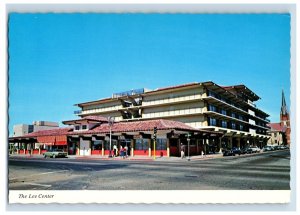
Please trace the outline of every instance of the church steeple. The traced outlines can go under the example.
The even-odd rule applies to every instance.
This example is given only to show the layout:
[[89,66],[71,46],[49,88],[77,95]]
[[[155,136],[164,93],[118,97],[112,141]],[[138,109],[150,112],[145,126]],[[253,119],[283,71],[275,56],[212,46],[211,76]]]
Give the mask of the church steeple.
[[287,109],[286,104],[284,93],[283,89],[282,92],[282,101],[281,110],[280,114],[283,115],[287,115],[288,113]]

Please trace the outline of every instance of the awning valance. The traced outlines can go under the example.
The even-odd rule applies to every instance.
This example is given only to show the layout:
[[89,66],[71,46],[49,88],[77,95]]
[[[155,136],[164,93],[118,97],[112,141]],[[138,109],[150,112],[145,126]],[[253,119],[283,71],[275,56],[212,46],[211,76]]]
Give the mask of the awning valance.
[[67,136],[65,135],[58,135],[60,136],[55,136],[55,145],[67,145]]
[[49,145],[47,144],[52,143],[52,146],[55,142],[55,136],[40,136],[38,137],[37,138],[37,142],[40,143],[46,144]]
[[40,143],[48,145],[67,145],[67,136],[65,135],[58,135],[56,136],[41,136],[37,137],[37,142]]

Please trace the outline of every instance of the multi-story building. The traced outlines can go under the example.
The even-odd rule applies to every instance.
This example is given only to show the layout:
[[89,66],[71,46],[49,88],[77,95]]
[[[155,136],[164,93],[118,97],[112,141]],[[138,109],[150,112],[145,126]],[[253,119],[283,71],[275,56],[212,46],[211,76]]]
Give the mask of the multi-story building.
[[212,131],[220,131],[224,133],[222,140],[222,147],[243,147],[247,145],[256,145],[260,147],[266,144],[269,137],[267,134],[269,120],[267,118],[268,114],[256,107],[255,102],[260,98],[252,91],[244,85],[226,86],[220,86],[210,81],[199,83],[192,83],[153,90],[140,89],[114,94],[109,98],[92,101],[76,104],[81,110],[75,112],[78,116],[82,117],[90,115],[109,117],[114,117],[118,122],[155,119],[167,119],[182,122],[196,129],[204,129]]
[[29,125],[27,124],[22,124],[14,125],[13,128],[13,136],[22,136],[26,134],[42,130],[47,130],[59,127],[59,125],[57,122],[41,121],[34,121],[33,123]]
[[18,145],[26,145],[21,153],[29,153],[25,149],[36,149],[32,154],[39,154],[50,147],[60,147],[72,154],[81,155],[111,155],[112,146],[119,148],[128,147],[128,153],[132,156],[138,155],[151,156],[180,156],[181,144],[187,148],[186,155],[195,155],[220,152],[225,148],[238,147],[242,148],[252,144],[262,147],[266,144],[269,137],[267,133],[268,114],[257,108],[255,103],[260,98],[244,85],[222,87],[210,81],[201,83],[193,83],[151,90],[142,89],[113,94],[112,97],[103,99],[76,104],[81,110],[74,112],[81,118],[62,122],[70,127],[35,132],[22,136],[10,138],[9,141]]

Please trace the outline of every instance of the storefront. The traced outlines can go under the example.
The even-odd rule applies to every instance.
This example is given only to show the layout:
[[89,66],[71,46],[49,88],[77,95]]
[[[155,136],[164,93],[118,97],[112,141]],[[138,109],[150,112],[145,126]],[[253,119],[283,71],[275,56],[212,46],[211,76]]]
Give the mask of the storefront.
[[[72,126],[64,128],[35,132],[31,133],[22,137],[15,137],[9,138],[9,142],[16,143],[21,143],[33,149],[33,154],[41,154],[49,149],[57,148],[62,149],[70,155],[89,156],[118,156],[122,148],[126,148],[128,156],[155,156],[160,157],[165,156],[167,157],[180,155],[180,143],[186,146],[186,154],[189,150],[190,155],[195,155],[217,150],[208,147],[212,145],[221,145],[218,138],[223,134],[219,132],[202,131],[191,127],[183,123],[174,121],[158,119],[159,120],[151,120],[124,122],[117,122],[110,126],[103,118],[98,119],[94,117],[89,119],[85,118],[81,119],[65,121],[64,123]],[[23,153],[29,153],[27,148]],[[188,133],[190,137],[188,142],[187,135]],[[75,129],[76,126],[80,128],[85,129]],[[157,134],[154,135],[156,129]]]

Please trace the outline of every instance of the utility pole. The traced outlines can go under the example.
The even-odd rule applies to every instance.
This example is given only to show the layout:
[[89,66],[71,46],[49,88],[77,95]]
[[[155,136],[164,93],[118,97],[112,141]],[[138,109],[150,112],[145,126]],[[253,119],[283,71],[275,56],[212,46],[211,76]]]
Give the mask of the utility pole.
[[156,158],[156,143],[157,131],[157,127],[154,127],[154,132],[153,136],[154,144],[154,161]]
[[108,118],[108,122],[110,127],[110,145],[109,154],[109,158],[111,158],[112,157],[111,148],[112,132],[111,129],[112,131],[112,127],[114,122],[114,117],[109,116]]

